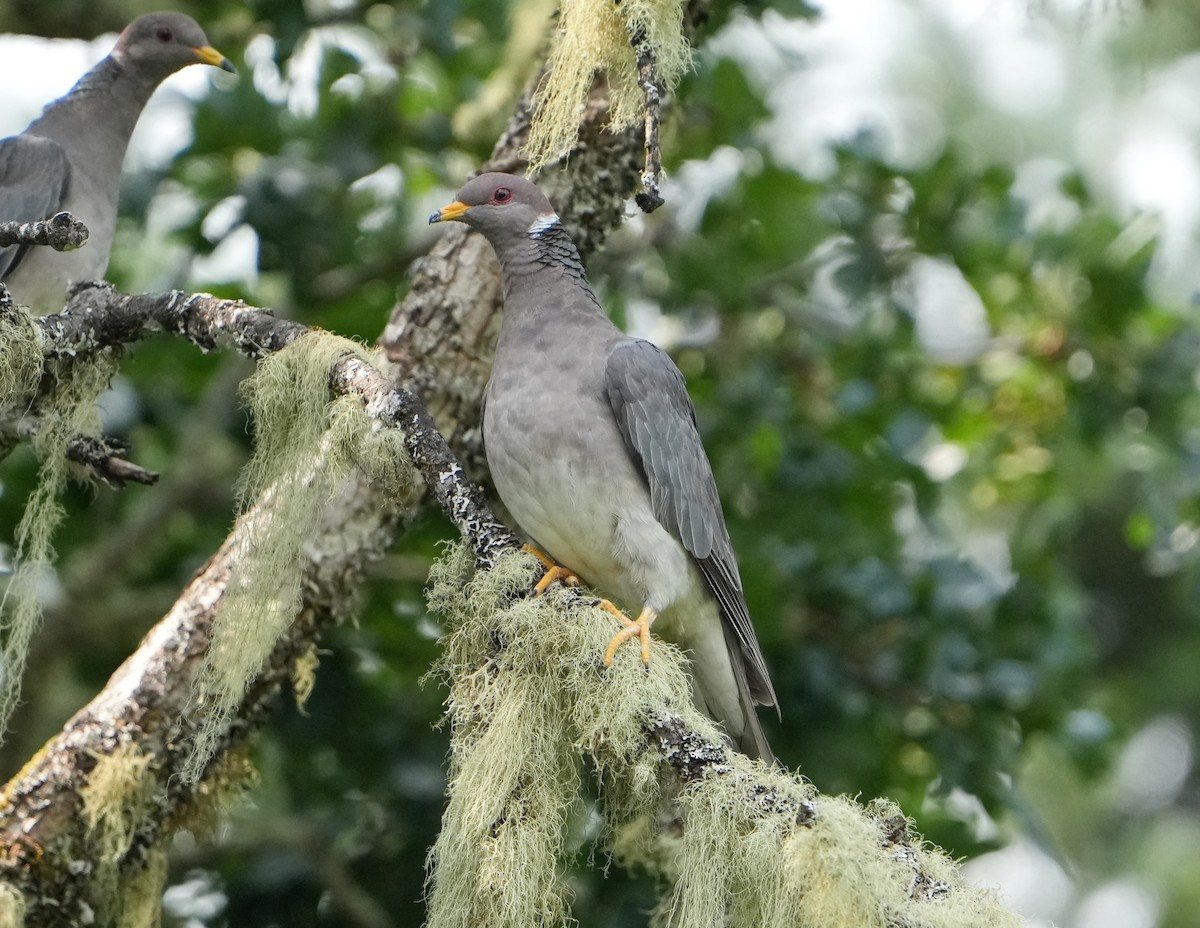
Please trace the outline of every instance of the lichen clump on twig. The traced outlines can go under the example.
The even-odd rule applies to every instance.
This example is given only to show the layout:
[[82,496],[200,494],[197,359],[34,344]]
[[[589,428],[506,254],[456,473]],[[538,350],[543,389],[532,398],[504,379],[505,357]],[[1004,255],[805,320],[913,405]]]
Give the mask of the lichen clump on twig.
[[255,421],[255,449],[238,486],[246,542],[236,558],[213,622],[209,649],[195,685],[195,699],[204,716],[183,775],[191,782],[198,780],[245,692],[300,608],[303,545],[314,535],[325,506],[343,486],[354,468],[359,468],[392,499],[411,494],[420,482],[403,449],[402,437],[393,430],[375,431],[359,397],[344,396],[331,400],[328,379],[331,366],[349,353],[366,357],[359,344],[322,332],[312,332],[264,359],[243,386],[243,395]]
[[722,744],[716,726],[691,705],[683,654],[657,639],[648,672],[632,648],[605,671],[600,659],[614,626],[608,614],[553,592],[535,600],[524,596],[540,569],[532,556],[508,556],[490,572],[474,572],[470,555],[459,545],[431,573],[430,607],[451,625],[440,673],[450,684],[451,764],[448,802],[439,839],[430,854],[429,928],[570,924],[569,895],[563,874],[568,820],[582,805],[580,790],[586,757],[596,775],[605,836],[617,860],[669,881],[651,924],[685,928],[719,925],[785,928],[1015,928],[1020,922],[989,895],[967,886],[948,857],[908,833],[908,823],[893,805],[878,802],[866,808],[846,798],[823,796],[797,776],[719,747],[723,758],[690,776],[680,776],[653,741],[653,718],[671,715],[708,744]]
[[646,46],[655,59],[659,79],[668,90],[673,88],[690,64],[690,50],[682,32],[683,0],[562,0],[559,27],[550,57],[548,72],[534,99],[534,114],[525,153],[530,162],[530,174],[571,150],[577,142],[579,118],[597,72],[607,75],[610,93],[609,128],[615,132],[639,122],[643,115],[644,96],[640,86],[635,43]]
[[54,554],[52,537],[63,517],[61,498],[71,469],[67,457],[67,444],[79,434],[95,434],[100,430],[96,402],[116,371],[116,360],[110,351],[86,357],[55,362],[47,370],[54,379],[52,391],[38,405],[39,426],[32,445],[40,461],[37,486],[31,494],[15,533],[15,568],[0,599],[0,742],[19,697],[21,679],[31,638],[40,623],[42,612],[41,597],[51,576]]

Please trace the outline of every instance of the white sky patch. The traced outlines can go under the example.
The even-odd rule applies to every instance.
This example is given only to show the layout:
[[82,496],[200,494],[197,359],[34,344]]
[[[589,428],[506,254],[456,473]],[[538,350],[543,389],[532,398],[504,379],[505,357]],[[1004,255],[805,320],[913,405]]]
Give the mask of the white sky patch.
[[243,221],[247,200],[244,195],[238,194],[223,199],[213,206],[205,216],[201,225],[201,232],[207,240],[215,242],[231,232],[238,225]]
[[872,132],[884,158],[902,167],[924,164],[942,149],[945,133],[938,109],[929,99],[949,82],[941,76],[945,69],[923,37],[921,15],[908,5],[888,0],[841,0],[826,4],[821,18],[812,23],[789,19],[767,10],[760,25],[746,16],[736,17],[708,46],[709,51],[736,60],[764,92],[775,116],[762,127],[763,140],[779,160],[812,177],[827,177],[836,166],[829,146],[852,139],[866,129]]
[[692,233],[698,230],[709,202],[722,196],[735,185],[749,158],[761,163],[757,153],[744,151],[731,146],[720,146],[712,151],[707,158],[687,160],[673,174],[664,176],[663,195],[674,207],[672,221],[682,231]]
[[246,46],[244,55],[247,69],[253,82],[254,88],[263,98],[274,104],[283,104],[287,98],[287,85],[274,59],[275,41],[267,34],[260,34],[250,39]]
[[1158,925],[1161,906],[1156,897],[1148,888],[1131,880],[1114,880],[1101,886],[1086,897],[1071,920],[1069,925],[1081,928],[1154,928]]
[[241,224],[226,234],[209,255],[197,255],[192,259],[190,277],[202,284],[235,283],[252,290],[258,282],[258,264],[259,238],[252,226]]
[[1188,781],[1194,766],[1194,741],[1185,719],[1172,715],[1164,715],[1153,720],[1139,731],[1126,745],[1119,759],[1115,774],[1115,790],[1131,807],[1140,811],[1165,807],[1176,800]]
[[399,210],[401,198],[405,188],[405,175],[398,165],[392,163],[383,165],[375,171],[360,178],[351,183],[350,190],[356,193],[364,193],[370,196],[375,205],[360,218],[358,228],[366,234],[381,231],[391,225],[405,221]]
[[918,255],[913,260],[904,278],[896,284],[896,300],[915,320],[918,339],[927,353],[944,363],[961,364],[973,360],[987,345],[990,333],[983,301],[954,263],[946,259]]
[[1001,900],[1006,907],[1025,917],[1028,928],[1048,928],[1052,925],[1065,925],[1061,917],[1072,895],[1073,883],[1058,863],[1028,839],[1018,838],[1003,849],[966,861],[963,867],[964,874],[971,883],[982,888],[1000,887]]
[[1077,203],[1062,192],[1062,181],[1071,169],[1065,162],[1054,158],[1038,157],[1017,164],[1012,193],[1026,203],[1028,208],[1024,227],[1029,231],[1041,231],[1064,232],[1076,223],[1081,215],[1081,209]]
[[923,452],[919,459],[920,465],[930,480],[937,482],[944,482],[959,473],[968,464],[969,456],[967,450],[959,443],[947,441],[942,441],[934,444]]
[[1117,95],[1094,96],[1074,121],[1075,153],[1089,179],[1113,202],[1116,209],[1127,218],[1143,212],[1154,216],[1162,226],[1150,276],[1158,296],[1169,301],[1188,302],[1200,288],[1200,266],[1195,257],[1200,241],[1200,111],[1195,102],[1195,88],[1200,85],[1200,55],[1192,55],[1149,73]]
[[0,59],[13,74],[21,73],[22,80],[5,82],[4,105],[0,110],[0,138],[19,133],[40,114],[47,103],[65,94],[78,79],[110,50],[115,43],[115,36],[102,37],[94,43],[72,40],[55,40],[28,36],[7,34],[0,36]]
[[814,248],[806,263],[811,273],[808,286],[803,296],[806,324],[815,324],[827,331],[838,333],[839,337],[845,337],[859,325],[872,308],[870,302],[848,292],[839,279],[841,272],[856,261],[855,245],[848,236],[836,235],[823,241]]
[[973,59],[976,84],[981,98],[1003,112],[1017,117],[1036,117],[1048,114],[1059,108],[1064,101],[1067,81],[1067,68],[1063,50],[1049,31],[1037,28],[1031,23],[1022,32],[1002,34],[992,41],[980,44],[978,56]]

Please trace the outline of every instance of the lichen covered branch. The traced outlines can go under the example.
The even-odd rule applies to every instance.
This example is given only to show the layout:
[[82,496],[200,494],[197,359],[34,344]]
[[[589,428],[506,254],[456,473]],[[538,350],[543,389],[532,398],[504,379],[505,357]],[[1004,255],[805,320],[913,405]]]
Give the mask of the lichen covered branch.
[[848,798],[823,796],[801,778],[729,750],[714,725],[691,705],[684,655],[661,641],[648,669],[630,654],[604,669],[600,657],[612,631],[612,620],[572,589],[529,597],[540,563],[530,555],[505,558],[488,572],[474,570],[473,553],[460,548],[443,559],[431,573],[430,606],[450,627],[440,672],[450,686],[451,769],[442,831],[430,855],[429,928],[467,928],[472,925],[560,924],[569,920],[570,889],[561,878],[565,822],[580,793],[580,768],[596,771],[599,802],[615,858],[630,868],[649,870],[669,884],[652,923],[692,928],[720,925],[789,928],[800,924],[821,928],[1015,928],[1018,921],[989,894],[970,887],[946,855],[922,843],[896,805],[882,800],[863,806]]
[[[163,837],[179,824],[209,814],[217,793],[244,786],[233,749],[265,720],[278,693],[294,677],[298,658],[310,651],[320,630],[345,616],[364,566],[390,543],[392,525],[376,506],[338,514],[339,522],[326,525],[309,550],[303,581],[303,607],[245,694],[236,716],[230,718],[218,745],[217,758],[197,784],[181,776],[201,721],[192,703],[194,678],[202,665],[212,628],[237,561],[263,528],[261,512],[249,513],[99,694],[0,791],[0,874],[9,887],[21,891],[26,906],[26,922],[47,928],[90,923],[98,905],[104,922],[118,925],[121,899],[105,896],[105,886],[115,891],[123,876],[139,872]],[[90,818],[81,814],[88,803],[96,811]]]
[[[46,358],[76,356],[134,342],[162,331],[179,335],[206,351],[219,347],[230,348],[256,359],[281,350],[312,330],[301,324],[274,316],[273,311],[203,294],[123,294],[107,283],[97,282],[74,289],[64,312],[35,319]],[[464,467],[451,450],[423,403],[407,390],[395,386],[372,365],[348,353],[330,369],[330,384],[335,393],[359,395],[378,428],[401,428],[408,451],[432,493],[479,555],[481,565],[491,565],[502,551],[518,547],[514,536],[490,511],[479,489],[466,478]]]

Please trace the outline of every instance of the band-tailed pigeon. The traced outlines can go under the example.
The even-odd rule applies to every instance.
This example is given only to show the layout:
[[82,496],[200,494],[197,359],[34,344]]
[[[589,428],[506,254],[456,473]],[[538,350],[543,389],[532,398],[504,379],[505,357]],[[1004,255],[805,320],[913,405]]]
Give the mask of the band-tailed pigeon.
[[201,27],[187,15],[161,11],[140,16],[122,32],[112,52],[84,75],[65,97],[55,100],[19,135],[0,140],[0,221],[36,221],[68,209],[89,228],[89,242],[77,251],[57,252],[47,247],[11,246],[0,249],[0,279],[7,284],[18,302],[47,313],[61,306],[69,283],[103,277],[107,267],[115,231],[121,171],[128,142],[146,101],[165,78],[189,64],[202,63],[233,71],[233,65],[210,45]]
[[487,462],[500,497],[526,536],[566,571],[551,569],[538,588],[565,573],[574,574],[624,605],[641,609],[635,622],[607,603],[624,625],[605,653],[606,666],[624,640],[640,638],[643,661],[649,663],[650,623],[690,651],[694,699],[750,756],[772,757],[753,705],[775,705],[776,699],[748,612],[713,475],[699,436],[683,377],[671,359],[652,343],[625,335],[611,323],[588,283],[578,253],[546,196],[528,179],[491,172],[475,178],[458,192],[457,200],[430,217],[430,222],[459,220],[484,233],[499,257],[504,281],[504,315],[484,405],[483,430]]

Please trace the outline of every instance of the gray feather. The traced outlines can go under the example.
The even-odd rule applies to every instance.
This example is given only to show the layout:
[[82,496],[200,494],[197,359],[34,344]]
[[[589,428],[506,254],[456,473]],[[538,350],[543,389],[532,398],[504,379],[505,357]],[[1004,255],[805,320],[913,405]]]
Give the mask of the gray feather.
[[746,605],[735,556],[725,523],[715,481],[697,429],[694,411],[682,374],[666,354],[649,342],[632,338],[615,347],[606,365],[605,384],[607,396],[628,449],[647,479],[655,518],[680,540],[694,559],[718,604],[727,629],[733,632],[742,661],[735,661],[735,672],[758,705],[775,705],[777,701]]
[[[70,167],[63,149],[53,140],[35,136],[22,135],[0,140],[0,221],[28,222],[47,219],[60,210],[65,199],[70,177]],[[0,280],[4,280],[20,263],[29,247],[13,245],[0,249]]]

